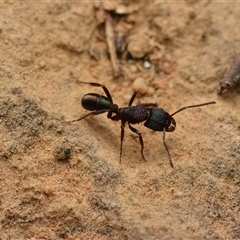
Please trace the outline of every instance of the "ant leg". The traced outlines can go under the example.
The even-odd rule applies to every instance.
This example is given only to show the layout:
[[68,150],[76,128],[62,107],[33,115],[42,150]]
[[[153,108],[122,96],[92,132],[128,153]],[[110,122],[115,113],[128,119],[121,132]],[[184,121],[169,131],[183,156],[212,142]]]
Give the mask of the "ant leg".
[[132,96],[129,102],[129,106],[128,104],[129,108],[132,104],[138,92],[139,91],[135,91]]
[[140,131],[134,128],[129,124],[131,123],[128,123],[130,130],[135,133],[139,136],[139,141],[141,145],[141,154],[144,161],[146,161],[146,160],[143,153],[144,145],[143,139]]
[[122,121],[121,128],[121,137],[120,152],[120,159],[119,160],[121,164],[122,150],[123,143],[124,137],[124,133],[125,123],[127,123]]
[[165,127],[163,130],[163,143],[167,152],[169,159],[171,167],[173,168],[173,165],[171,156],[167,146],[165,142]]
[[102,109],[104,110],[100,110],[93,112],[92,112],[78,119],[68,121],[62,122],[65,124],[73,122],[76,122],[81,120],[91,115],[98,115],[104,113],[108,111],[108,109]]
[[107,96],[111,102],[112,103],[113,103],[111,95],[109,91],[105,85],[99,83],[93,82],[86,82],[78,80],[72,73],[70,73],[73,78],[79,83],[87,84],[93,86],[98,87],[102,87],[102,88]]

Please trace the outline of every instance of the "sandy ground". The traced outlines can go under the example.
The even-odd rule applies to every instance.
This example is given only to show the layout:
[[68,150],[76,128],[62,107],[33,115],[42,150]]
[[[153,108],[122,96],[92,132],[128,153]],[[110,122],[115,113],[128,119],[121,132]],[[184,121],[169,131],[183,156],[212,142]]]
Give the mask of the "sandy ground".
[[[240,3],[226,3],[195,1],[187,1],[179,3],[131,1],[126,5],[105,3],[104,9],[112,10],[112,23],[116,35],[126,37],[127,48],[119,59],[120,77],[113,77],[113,69],[109,58],[104,27],[104,11],[95,3],[54,2],[48,3],[5,2],[0,4],[0,89],[0,188],[0,207],[1,239],[141,239],[145,240],[162,239],[240,239],[240,91],[239,86],[223,96],[217,96],[218,85],[226,70],[239,52],[240,36]],[[84,94],[92,92],[104,94],[102,89],[78,83],[70,76],[71,71],[80,81],[91,81],[106,84],[113,97],[114,102],[121,107],[127,106],[135,87],[140,91],[133,104],[146,103],[159,106],[171,114],[182,106],[214,101],[218,104],[183,111],[174,117],[177,123],[176,132],[166,133],[166,141],[173,158],[174,168],[170,167],[168,157],[162,142],[162,133],[153,131],[140,124],[134,126],[142,133],[145,145],[144,152],[147,162],[141,160],[140,147],[137,136],[126,127],[121,165],[119,161],[120,137],[120,123],[107,119],[106,114],[90,117],[76,123],[64,125],[63,121],[79,118],[88,112],[81,107],[81,99]],[[145,69],[146,60],[150,61],[150,67]],[[122,8],[125,14],[115,14]]]

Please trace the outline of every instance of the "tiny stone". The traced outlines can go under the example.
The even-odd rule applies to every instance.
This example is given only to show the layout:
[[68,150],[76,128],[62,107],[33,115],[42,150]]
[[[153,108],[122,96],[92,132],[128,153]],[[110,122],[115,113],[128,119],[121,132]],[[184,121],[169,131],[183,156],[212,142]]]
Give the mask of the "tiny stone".
[[136,65],[130,65],[129,68],[132,74],[133,73],[137,73],[138,69]]
[[140,78],[136,78],[132,85],[132,87],[133,89],[138,91],[140,94],[144,94],[147,93],[148,89],[148,88],[143,78],[139,77]]
[[148,69],[149,68],[151,67],[151,63],[150,62],[146,60],[145,62],[144,60],[144,68]]
[[131,55],[133,58],[137,58],[138,59],[143,57],[152,51],[152,48],[149,43],[150,41],[149,37],[145,35],[144,35],[134,34],[136,35],[131,35],[128,40],[128,48],[127,46],[128,51]]
[[69,147],[57,147],[54,152],[55,159],[57,159],[59,161],[66,161],[71,158],[71,148]]
[[154,95],[155,91],[156,90],[152,87],[149,87],[148,90],[148,94],[150,95]]
[[45,66],[45,62],[41,60],[38,64],[39,69],[43,69]]

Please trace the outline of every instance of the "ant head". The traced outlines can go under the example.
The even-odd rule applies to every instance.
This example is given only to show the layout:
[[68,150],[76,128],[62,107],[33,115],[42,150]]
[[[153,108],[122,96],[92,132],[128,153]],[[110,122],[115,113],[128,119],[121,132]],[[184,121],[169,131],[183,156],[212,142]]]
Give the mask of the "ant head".
[[165,128],[165,131],[170,132],[174,131],[176,127],[176,123],[173,117],[168,113],[161,108],[150,108],[149,110],[150,114],[147,120],[143,125],[155,131],[164,131]]
[[172,116],[188,108],[191,108],[203,106],[211,104],[215,104],[217,102],[211,101],[213,102],[209,102],[201,104],[188,106],[181,108],[172,114],[171,115],[165,111],[161,108],[148,108],[149,114],[147,121],[144,124],[146,127],[151,129],[155,131],[161,131],[172,132],[175,130],[176,126],[176,122]]

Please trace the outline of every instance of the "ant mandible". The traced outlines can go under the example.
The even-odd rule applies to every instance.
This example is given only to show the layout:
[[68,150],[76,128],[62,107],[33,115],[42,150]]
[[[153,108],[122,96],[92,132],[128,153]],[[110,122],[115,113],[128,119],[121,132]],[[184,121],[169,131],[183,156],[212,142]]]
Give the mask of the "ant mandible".
[[125,124],[127,123],[131,131],[138,135],[141,148],[141,154],[144,161],[146,161],[143,153],[144,145],[143,139],[140,131],[130,125],[140,123],[145,121],[144,126],[153,130],[163,132],[163,143],[167,152],[169,161],[172,168],[173,166],[172,158],[165,141],[165,132],[173,132],[176,127],[176,122],[172,116],[186,109],[191,108],[199,107],[217,103],[214,101],[212,101],[200,104],[187,106],[181,108],[175,112],[171,114],[168,113],[161,108],[152,107],[152,108],[141,105],[131,106],[137,94],[137,91],[134,92],[129,102],[128,107],[119,108],[118,105],[114,104],[110,93],[106,86],[102,84],[94,82],[84,82],[78,80],[79,83],[87,84],[93,86],[102,88],[106,95],[107,96],[100,95],[96,93],[89,93],[84,95],[81,102],[84,109],[92,111],[78,119],[65,122],[66,123],[74,122],[79,121],[91,115],[98,115],[107,112],[107,117],[113,121],[117,121],[121,120],[121,133],[120,156],[120,163],[122,156],[122,148],[124,137],[124,132]]

